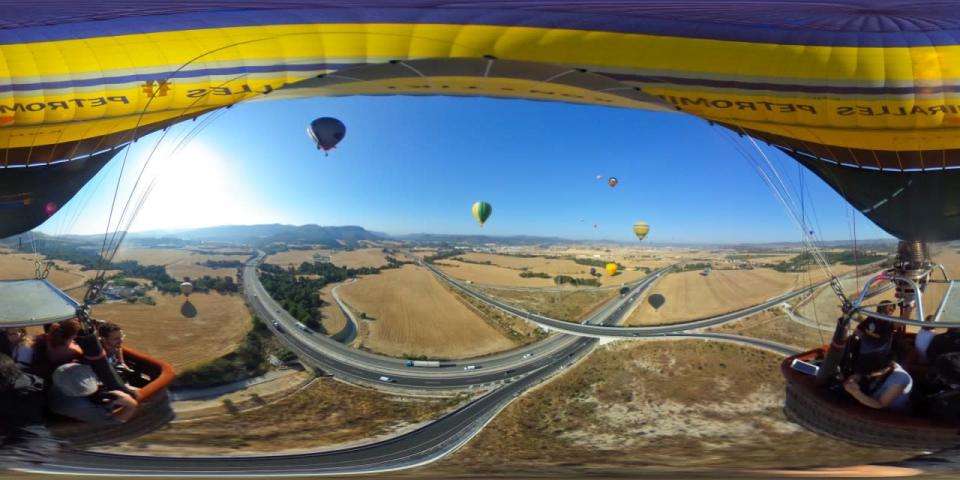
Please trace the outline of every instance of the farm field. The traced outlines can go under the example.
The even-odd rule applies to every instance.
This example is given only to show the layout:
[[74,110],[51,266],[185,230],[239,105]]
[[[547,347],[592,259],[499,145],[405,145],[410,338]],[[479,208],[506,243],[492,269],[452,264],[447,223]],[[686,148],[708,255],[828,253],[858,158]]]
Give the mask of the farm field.
[[195,311],[195,316],[184,307],[186,299],[182,296],[164,295],[154,290],[147,293],[155,300],[156,305],[120,302],[100,304],[93,306],[94,317],[102,320],[115,322],[123,328],[126,335],[125,345],[158,357],[172,364],[177,371],[182,371],[229,353],[235,349],[252,326],[252,318],[242,297],[238,295],[228,295],[195,293],[190,296],[190,303]]
[[544,289],[538,290],[528,289],[524,290],[481,287],[480,290],[489,295],[525,310],[552,318],[574,322],[578,322],[587,318],[590,313],[618,295],[617,289],[598,289],[594,288]]
[[291,250],[270,255],[265,259],[265,263],[269,263],[284,266],[292,265],[296,267],[305,262],[312,262],[314,255],[320,255],[329,256],[334,265],[351,268],[372,267],[383,266],[387,264],[386,255],[382,252],[382,248],[363,248],[350,251],[333,250],[320,248],[305,250]]
[[[837,466],[904,459],[913,455],[909,452],[857,447],[813,434],[788,421],[782,412],[784,384],[779,372],[780,358],[770,353],[723,343],[696,341],[618,342],[602,347],[560,377],[519,398],[496,417],[472,442],[450,457],[423,471],[483,472],[488,476],[540,472],[554,465],[602,476],[636,475],[638,468],[721,469],[782,468],[812,466]],[[714,477],[726,477],[714,470]]]
[[349,283],[338,289],[338,293],[354,311],[365,313],[371,320],[361,320],[360,343],[363,348],[392,356],[423,355],[439,358],[467,358],[511,349],[516,343],[505,336],[459,300],[429,272],[420,267],[407,265],[399,269],[387,270],[377,275],[366,276],[354,283]]
[[[92,270],[81,270],[81,266],[61,261],[55,260],[49,272],[48,280],[53,284],[75,298],[82,297],[86,289],[85,285],[87,280],[95,277],[96,272]],[[34,255],[21,253],[0,253],[0,280],[32,279],[36,277]]]
[[[726,313],[754,305],[781,294],[808,285],[807,274],[783,273],[768,269],[754,269],[752,270],[715,270],[707,276],[702,275],[700,271],[688,271],[668,274],[660,280],[649,290],[646,299],[626,321],[627,325],[652,325],[672,323],[698,319]],[[648,300],[655,295],[661,295],[665,301],[659,309],[653,307]]]
[[[551,276],[564,275],[582,278],[590,278],[590,269],[594,268],[599,272],[603,272],[603,267],[592,267],[588,265],[577,264],[573,260],[541,257],[520,257],[482,253],[467,253],[461,256],[464,261],[453,259],[442,260],[439,264],[444,272],[456,278],[484,285],[512,287],[552,287],[556,285],[553,278],[521,277],[521,272],[544,273]],[[596,277],[605,287],[638,280],[646,275],[644,271],[625,270],[612,277],[604,273],[602,277]]]
[[208,276],[214,277],[233,276],[237,273],[237,268],[212,268],[202,264],[208,261],[245,261],[248,255],[239,251],[234,252],[240,254],[225,254],[214,251],[208,252],[195,251],[188,249],[128,248],[119,250],[114,261],[132,260],[146,266],[152,265],[163,266],[169,275],[178,280]]

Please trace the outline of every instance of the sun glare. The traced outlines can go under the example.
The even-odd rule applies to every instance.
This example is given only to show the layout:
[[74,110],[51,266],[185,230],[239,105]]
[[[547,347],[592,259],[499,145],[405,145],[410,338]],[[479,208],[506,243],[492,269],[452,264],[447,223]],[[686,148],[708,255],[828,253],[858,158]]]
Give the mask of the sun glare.
[[131,229],[135,231],[188,228],[230,224],[247,224],[267,221],[271,216],[265,207],[257,203],[247,190],[247,186],[239,184],[230,161],[217,152],[214,147],[199,141],[194,141],[176,152],[158,152],[156,160],[159,166],[156,173],[156,182]]

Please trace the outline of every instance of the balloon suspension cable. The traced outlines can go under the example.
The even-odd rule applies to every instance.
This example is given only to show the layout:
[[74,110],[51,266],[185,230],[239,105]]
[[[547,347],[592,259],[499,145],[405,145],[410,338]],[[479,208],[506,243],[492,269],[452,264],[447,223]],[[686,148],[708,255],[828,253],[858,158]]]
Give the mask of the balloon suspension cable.
[[[167,135],[166,130],[158,140],[144,164],[136,181],[131,189],[131,193],[118,219],[117,228],[109,242],[105,242],[100,255],[101,261],[96,275],[84,296],[84,304],[87,305],[97,298],[104,285],[106,270],[113,261],[135,218],[142,208],[156,184],[157,177],[152,178],[149,184],[138,199],[130,215],[126,216],[127,211],[137,187],[157,148]],[[205,118],[177,140],[171,155],[176,155],[184,148],[203,130],[227,110],[221,109]],[[201,97],[183,110],[185,111],[192,107]],[[110,234],[109,226],[104,238]],[[118,187],[122,177],[122,169],[120,178],[118,178]],[[235,80],[231,79],[227,82]]]
[[797,204],[791,195],[777,169],[753,138],[740,128],[739,134],[748,140],[756,153],[756,157],[752,154],[750,149],[744,147],[731,136],[729,131],[724,131],[724,136],[758,173],[762,180],[766,183],[789,216],[801,230],[803,242],[809,253],[819,266],[830,279],[830,286],[841,301],[845,309],[849,308],[850,303],[837,276],[833,272],[816,242],[816,238],[806,229],[798,211]]

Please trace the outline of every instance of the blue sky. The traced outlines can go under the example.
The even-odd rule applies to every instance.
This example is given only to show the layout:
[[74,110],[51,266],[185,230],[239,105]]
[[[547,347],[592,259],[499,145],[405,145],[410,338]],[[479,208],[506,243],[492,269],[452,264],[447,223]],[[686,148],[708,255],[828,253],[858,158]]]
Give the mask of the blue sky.
[[[130,230],[137,231],[228,224],[277,223],[335,225],[356,225],[393,234],[424,232],[545,235],[588,240],[631,240],[631,223],[639,218],[651,223],[651,242],[762,242],[799,240],[800,232],[755,171],[720,134],[719,128],[685,115],[518,100],[434,97],[352,97],[249,102],[222,112],[177,155],[168,154],[176,138],[187,133],[200,122],[188,122],[169,130],[145,178],[157,181]],[[103,233],[123,157],[119,157],[41,228],[46,233]],[[850,239],[851,211],[843,199],[808,171],[804,176],[808,215],[819,238],[830,240]],[[348,130],[345,140],[327,158],[315,148],[305,132],[308,122],[321,115],[342,119]],[[141,139],[130,150],[117,205],[125,203],[137,170],[157,143],[158,133]],[[770,152],[778,169],[792,187],[799,183],[797,164],[782,154]],[[481,231],[470,215],[470,205],[478,199],[493,204],[493,216]],[[858,238],[877,238],[886,235],[857,213]],[[609,175],[621,181],[614,190],[605,185]],[[141,183],[133,198],[145,190]]]

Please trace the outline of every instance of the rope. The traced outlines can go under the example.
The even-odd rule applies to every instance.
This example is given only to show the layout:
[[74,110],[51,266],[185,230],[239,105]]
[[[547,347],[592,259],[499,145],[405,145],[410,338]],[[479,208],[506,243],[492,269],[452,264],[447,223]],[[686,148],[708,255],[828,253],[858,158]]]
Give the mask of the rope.
[[[756,170],[760,176],[773,192],[775,197],[782,205],[790,217],[802,231],[802,239],[807,249],[823,271],[831,280],[830,285],[834,292],[846,306],[849,302],[837,277],[830,268],[828,263],[816,243],[814,238],[806,230],[797,212],[796,204],[786,187],[776,168],[752,137],[748,135],[741,129],[741,136],[745,136],[763,160],[763,164],[748,151],[730,137],[730,132],[726,131],[726,138],[734,147]],[[764,168],[764,162],[769,170]]]

